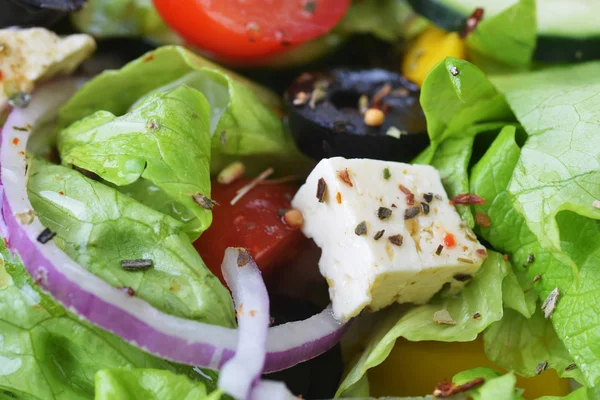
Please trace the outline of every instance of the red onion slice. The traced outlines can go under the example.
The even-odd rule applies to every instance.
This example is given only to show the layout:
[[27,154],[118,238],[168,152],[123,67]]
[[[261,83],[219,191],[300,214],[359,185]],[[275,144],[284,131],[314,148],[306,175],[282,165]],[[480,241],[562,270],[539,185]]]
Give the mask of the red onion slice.
[[222,268],[223,275],[233,295],[233,299],[236,306],[239,335],[238,336],[238,346],[235,354],[223,367],[219,376],[218,386],[226,393],[237,399],[244,399],[248,398],[252,385],[259,380],[263,370],[266,356],[266,343],[270,320],[269,299],[267,291],[259,269],[249,254],[245,249],[228,248],[225,253]]
[[[62,80],[40,87],[33,96],[31,103],[26,109],[14,109],[7,120],[0,137],[0,182],[3,188],[1,209],[4,222],[5,237],[12,252],[18,255],[26,268],[43,290],[47,291],[63,306],[96,325],[120,336],[125,340],[144,350],[166,359],[180,363],[218,369],[235,354],[238,341],[237,329],[230,329],[175,317],[161,312],[139,298],[128,296],[91,273],[71,259],[51,241],[43,244],[36,240],[45,228],[36,217],[31,224],[20,224],[22,213],[28,213],[32,208],[27,191],[25,152],[31,130],[52,119],[61,103],[74,93],[80,83],[74,80]],[[267,339],[267,353],[265,363],[265,372],[273,372],[288,368],[317,356],[334,346],[345,332],[345,326],[336,322],[328,309],[304,321],[286,324],[269,329]]]

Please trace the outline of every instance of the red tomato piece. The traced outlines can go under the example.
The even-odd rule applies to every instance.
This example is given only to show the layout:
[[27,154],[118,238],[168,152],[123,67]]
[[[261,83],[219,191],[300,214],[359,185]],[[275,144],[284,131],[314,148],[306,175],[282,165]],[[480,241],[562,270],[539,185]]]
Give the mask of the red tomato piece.
[[204,51],[224,60],[241,61],[256,60],[288,49],[292,46],[314,39],[327,33],[339,22],[349,7],[351,0],[176,0],[154,0],[154,5],[167,24],[189,42]]
[[213,209],[213,223],[194,244],[208,268],[222,281],[221,265],[226,247],[244,247],[251,253],[264,277],[268,279],[273,269],[295,257],[308,241],[298,227],[289,227],[277,211],[291,208],[291,199],[299,187],[291,183],[280,184],[260,184],[255,187],[233,206],[229,203],[236,195],[237,190],[246,185],[251,180],[241,179],[229,185],[223,185],[213,181],[211,192],[212,199],[218,203]]

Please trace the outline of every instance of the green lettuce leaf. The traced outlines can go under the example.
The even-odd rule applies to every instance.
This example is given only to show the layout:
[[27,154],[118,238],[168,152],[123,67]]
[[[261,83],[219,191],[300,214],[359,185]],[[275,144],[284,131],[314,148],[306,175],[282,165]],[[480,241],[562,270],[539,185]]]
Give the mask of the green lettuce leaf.
[[[427,127],[431,142],[434,149],[448,137],[466,137],[465,132],[474,125],[486,122],[491,122],[496,124],[500,121],[510,122],[514,120],[512,113],[501,93],[498,92],[481,70],[469,62],[449,57],[439,63],[430,71],[425,80],[421,92],[420,101],[427,120]],[[475,135],[481,131],[475,128],[470,134]]]
[[467,36],[466,43],[470,57],[476,65],[490,73],[497,63],[507,66],[520,67],[526,67],[530,65],[536,44],[537,30],[536,0],[522,0],[502,12],[490,18],[484,18],[474,31]]
[[[182,223],[141,204],[114,189],[86,177],[73,169],[51,164],[39,159],[31,159],[29,165],[29,193],[32,204],[42,223],[57,234],[56,243],[64,249],[69,256],[93,273],[115,287],[132,287],[137,295],[157,308],[173,315],[224,326],[235,326],[235,320],[232,302],[228,291],[206,267],[190,242]],[[120,261],[135,259],[152,259],[154,268],[139,272],[126,271],[121,268]]]
[[600,390],[593,388],[587,388],[583,387],[574,391],[568,395],[563,397],[551,396],[544,396],[536,400],[595,400],[600,398]]
[[[472,152],[474,137],[451,138],[445,141],[438,147],[430,163],[433,166],[438,170],[445,190],[450,199],[461,193],[467,193],[469,189],[468,174],[468,167]],[[474,218],[469,206],[459,205],[456,208],[461,217],[471,229],[474,225]]]
[[[542,301],[557,287],[561,294],[551,320],[557,335],[579,368],[571,371],[558,371],[560,375],[576,377],[581,373],[585,382],[593,387],[600,379],[600,335],[597,328],[600,322],[595,306],[600,294],[600,273],[596,267],[600,259],[600,234],[597,221],[572,213],[562,212],[557,215],[557,223],[561,236],[561,245],[570,259],[576,263],[579,275],[574,277],[572,269],[543,247],[537,237],[529,228],[524,217],[517,211],[515,197],[507,190],[522,158],[522,150],[516,143],[514,130],[506,128],[498,137],[485,155],[474,167],[471,177],[471,192],[480,194],[488,201],[484,204],[475,206],[473,211],[489,216],[490,228],[478,227],[479,233],[497,249],[508,254],[515,272],[520,278],[521,285],[525,290],[537,292]],[[563,354],[555,341],[555,345],[548,351],[553,354]],[[505,353],[505,362],[518,356]],[[534,329],[529,325],[525,329]]]
[[[510,204],[509,195],[504,191],[510,180],[520,154],[520,149],[516,142],[516,127],[507,125],[500,133],[479,162],[473,167],[471,177],[471,191],[487,200],[485,204],[474,207],[475,212],[489,216],[491,223],[491,227],[478,227],[478,233],[500,251],[511,251],[520,245],[530,243],[533,239],[514,233],[510,236],[502,234],[502,238],[508,239],[511,243],[506,243],[497,237],[498,230],[496,224],[511,220],[512,214],[506,214],[506,209],[495,210],[498,204]],[[523,266],[528,264],[526,258],[530,255],[526,254],[521,265],[513,260],[512,274],[505,281],[505,306],[513,309],[528,317],[533,314],[537,299],[537,293],[531,290],[531,280]]]
[[180,43],[181,39],[167,27],[153,6],[152,0],[88,0],[85,7],[71,15],[71,22],[80,31],[99,38],[120,38],[124,37],[147,38],[164,44],[171,43]]
[[210,105],[211,161],[211,172],[218,172],[231,161],[240,160],[246,163],[250,174],[273,166],[280,173],[302,173],[313,165],[297,149],[290,134],[284,128],[283,121],[275,114],[281,112],[281,100],[277,95],[180,47],[168,46],[160,48],[133,61],[118,71],[105,71],[83,86],[59,111],[59,120],[62,128],[98,111],[106,111],[118,116],[127,113],[134,104],[150,93],[167,91],[184,84],[199,90],[207,99]]
[[155,368],[173,372],[186,373],[190,367],[179,367],[145,353],[112,334],[101,330],[67,312],[47,295],[39,290],[18,259],[12,259],[1,240],[0,242],[0,398],[48,400],[92,399],[94,395],[94,374],[99,370],[109,368]]
[[[403,337],[411,341],[435,340],[440,341],[472,341],[488,326],[501,319],[503,314],[502,299],[502,283],[508,272],[508,266],[499,253],[489,252],[488,258],[483,265],[479,273],[465,289],[459,295],[433,300],[430,304],[414,307],[407,310],[405,306],[394,305],[385,311],[385,316],[368,337],[365,348],[340,386],[337,395],[342,396],[365,375],[367,370],[376,366],[383,362],[392,349],[397,338]],[[433,319],[434,313],[441,310],[447,310],[457,324],[452,326],[436,324]],[[479,318],[473,318],[475,313],[481,313]]]
[[599,117],[600,61],[567,67],[550,69],[531,73],[495,78],[494,83],[504,95],[518,119],[530,136],[522,149],[509,186],[509,192],[514,198],[515,207],[523,215],[528,226],[542,245],[563,262],[574,268],[573,262],[561,251],[560,234],[555,215],[564,210],[569,210],[590,218],[600,219],[600,209],[593,208],[593,202],[600,198],[600,137],[597,133]]
[[117,399],[140,400],[218,400],[222,397],[219,390],[209,394],[203,382],[195,382],[182,375],[178,375],[166,370],[148,369],[104,369],[95,374],[95,400],[112,400]]
[[[109,112],[99,111],[71,125],[58,134],[59,151],[64,165],[73,165],[96,174],[106,181],[118,186],[130,185],[141,179],[151,182],[158,193],[149,198],[151,204],[156,202],[154,196],[171,197],[172,208],[168,214],[184,222],[191,239],[196,239],[211,223],[213,217],[209,208],[200,206],[190,195],[198,193],[210,199],[210,161],[209,104],[201,93],[186,86],[181,86],[168,92],[154,94],[145,98],[134,110],[120,117],[116,117]],[[184,208],[184,212],[178,215],[178,209]],[[139,200],[145,204],[146,200],[140,196]]]
[[545,319],[540,309],[528,319],[514,310],[505,309],[503,318],[489,327],[484,333],[484,346],[486,354],[493,363],[505,369],[510,370],[524,377],[532,377],[536,375],[536,367],[544,361],[548,361],[548,368],[553,368],[563,377],[578,375],[579,371],[565,372],[566,368],[574,362],[558,337],[550,321]]

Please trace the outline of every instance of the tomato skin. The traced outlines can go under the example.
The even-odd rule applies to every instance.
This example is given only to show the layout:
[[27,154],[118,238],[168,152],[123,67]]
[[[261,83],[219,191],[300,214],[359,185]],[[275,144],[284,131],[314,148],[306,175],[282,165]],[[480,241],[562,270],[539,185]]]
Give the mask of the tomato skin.
[[166,23],[190,43],[202,50],[222,60],[239,61],[257,60],[287,50],[294,46],[316,38],[329,32],[341,19],[349,7],[351,0],[176,0],[154,0],[155,7]]
[[232,207],[229,202],[236,196],[237,190],[246,185],[251,180],[241,179],[229,185],[223,185],[213,181],[211,190],[212,194],[212,199],[218,203],[213,209],[213,223],[194,244],[201,257],[211,272],[224,282],[221,271],[221,265],[226,247],[245,247],[253,257],[267,281],[275,268],[294,258],[298,251],[301,251],[308,241],[301,232],[300,228],[288,226],[278,214],[278,210],[291,208],[291,200],[298,188],[293,184],[259,184]]

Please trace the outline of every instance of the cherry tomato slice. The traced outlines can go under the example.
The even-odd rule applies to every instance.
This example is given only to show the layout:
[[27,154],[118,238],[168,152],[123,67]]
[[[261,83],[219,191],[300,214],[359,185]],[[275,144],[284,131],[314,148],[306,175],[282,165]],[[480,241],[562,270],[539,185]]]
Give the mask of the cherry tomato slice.
[[221,59],[239,61],[257,59],[286,50],[291,46],[300,44],[326,34],[339,22],[349,7],[351,0],[176,0],[154,0],[154,5],[167,24],[189,42],[202,50],[206,51]]
[[298,227],[291,227],[284,222],[278,211],[291,208],[291,200],[298,188],[293,184],[260,184],[255,187],[233,206],[229,203],[236,195],[237,190],[249,183],[249,179],[241,179],[231,184],[225,185],[213,182],[211,191],[212,199],[218,203],[213,209],[213,223],[194,244],[208,268],[224,283],[221,271],[221,265],[226,247],[234,246],[246,248],[254,258],[267,281],[274,268],[295,257],[308,241]]

